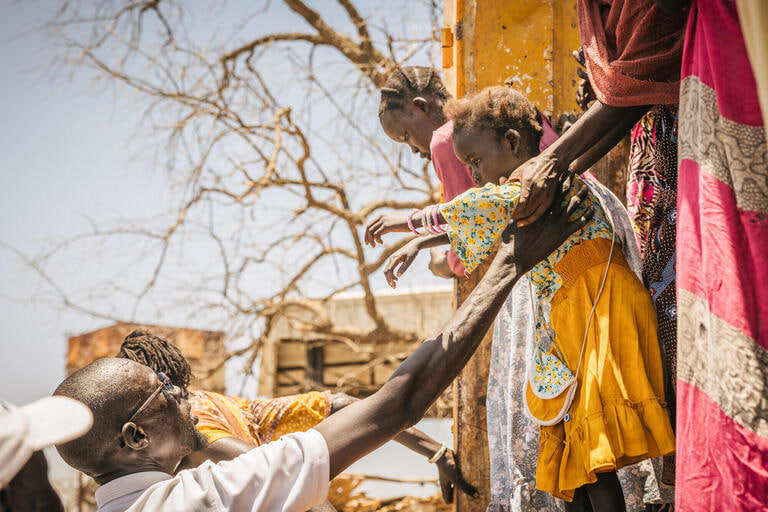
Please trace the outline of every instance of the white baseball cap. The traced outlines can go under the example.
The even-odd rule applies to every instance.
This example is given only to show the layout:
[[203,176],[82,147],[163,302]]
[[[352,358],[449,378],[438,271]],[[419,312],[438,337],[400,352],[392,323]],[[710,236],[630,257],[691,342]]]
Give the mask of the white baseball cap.
[[34,452],[48,446],[64,443],[80,437],[90,430],[93,423],[93,415],[88,407],[76,400],[61,396],[53,396],[40,399],[21,408],[4,401],[0,401],[0,462],[0,487],[5,487],[24,465]]

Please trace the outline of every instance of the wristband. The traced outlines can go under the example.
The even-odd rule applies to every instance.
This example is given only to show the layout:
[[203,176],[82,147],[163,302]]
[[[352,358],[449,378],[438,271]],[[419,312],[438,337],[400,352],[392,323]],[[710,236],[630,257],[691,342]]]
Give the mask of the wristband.
[[432,212],[434,223],[435,229],[437,233],[445,233],[446,231],[441,225],[438,220],[437,213],[438,215],[438,207],[436,204],[433,208]]
[[414,227],[412,219],[412,218],[414,214],[420,210],[414,209],[413,209],[409,215],[408,218],[408,226],[412,233],[413,232],[415,235],[419,236],[421,235],[415,227]]
[[433,464],[437,462],[439,459],[443,457],[447,450],[447,447],[445,443],[442,443],[440,448],[438,450],[428,461],[428,462]]

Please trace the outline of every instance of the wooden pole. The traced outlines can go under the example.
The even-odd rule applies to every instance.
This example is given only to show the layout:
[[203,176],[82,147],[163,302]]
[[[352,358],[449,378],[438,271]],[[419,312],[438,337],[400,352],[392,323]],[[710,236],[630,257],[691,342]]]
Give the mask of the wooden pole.
[[[576,13],[576,0],[530,0],[515,2],[500,2],[496,0],[444,0],[445,26],[452,31],[452,38],[443,36],[443,55],[450,53],[445,47],[448,41],[453,42],[451,59],[443,63],[445,83],[456,97],[481,90],[485,86],[502,84],[508,77],[514,78],[514,86],[523,93],[543,112],[554,119],[565,113],[576,113],[580,111],[576,103],[577,65],[571,54],[580,45]],[[455,510],[484,512],[490,501],[490,469],[485,408],[492,333],[489,332],[454,384],[454,440],[462,470],[470,482],[478,488],[481,497],[473,499],[460,492],[455,502]],[[456,280],[455,306],[461,305],[484,273],[486,267],[480,267],[470,278]]]

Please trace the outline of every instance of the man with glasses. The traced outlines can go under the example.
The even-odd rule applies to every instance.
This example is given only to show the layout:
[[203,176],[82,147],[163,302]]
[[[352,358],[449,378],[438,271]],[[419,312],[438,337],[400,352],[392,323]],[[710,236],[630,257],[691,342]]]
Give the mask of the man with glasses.
[[427,340],[404,361],[378,392],[339,411],[308,431],[284,436],[280,440],[257,447],[228,462],[206,463],[171,476],[182,458],[206,444],[178,387],[170,386],[168,377],[132,360],[110,358],[100,359],[69,376],[54,393],[79,400],[93,409],[94,427],[84,437],[57,447],[65,462],[93,477],[101,486],[95,495],[100,512],[147,511],[304,511],[325,501],[330,478],[417,422],[459,372],[479,344],[517,279],[558,247],[572,233],[587,223],[589,215],[569,222],[586,192],[585,188],[565,207],[561,207],[562,192],[550,214],[527,228],[506,230],[497,255],[483,279],[441,331]]

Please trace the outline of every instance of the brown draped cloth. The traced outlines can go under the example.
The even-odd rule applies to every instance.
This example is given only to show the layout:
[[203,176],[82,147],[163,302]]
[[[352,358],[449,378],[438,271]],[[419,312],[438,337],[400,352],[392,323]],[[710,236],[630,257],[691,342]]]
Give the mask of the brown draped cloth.
[[618,107],[678,103],[682,54],[683,32],[687,18],[686,13],[668,14],[663,11],[651,0],[578,0],[578,14],[580,33],[590,81],[596,97],[601,103]]

